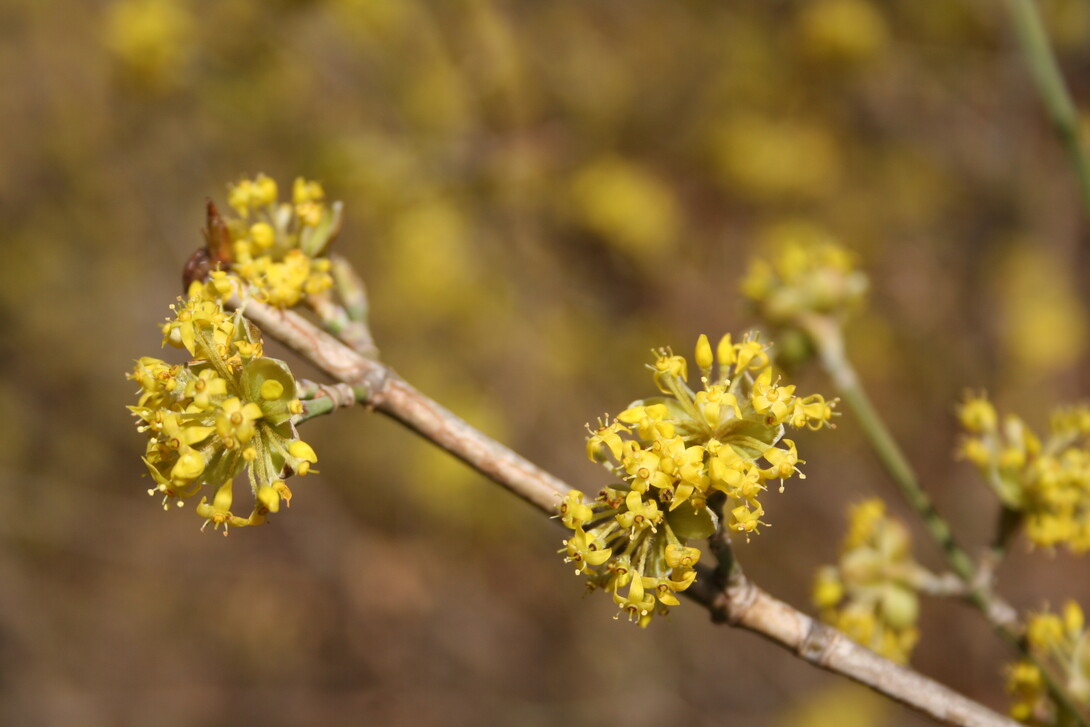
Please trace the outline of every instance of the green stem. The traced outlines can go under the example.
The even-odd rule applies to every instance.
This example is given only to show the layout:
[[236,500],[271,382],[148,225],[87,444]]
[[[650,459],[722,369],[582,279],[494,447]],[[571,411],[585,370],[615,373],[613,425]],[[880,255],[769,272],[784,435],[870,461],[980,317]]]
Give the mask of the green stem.
[[1081,201],[1085,212],[1090,216],[1090,158],[1081,139],[1079,115],[1062,74],[1040,15],[1036,0],[1007,0],[1007,4],[1032,78],[1050,119],[1068,154],[1079,182]]
[[972,583],[976,574],[974,562],[963,548],[955,541],[951,527],[935,508],[929,497],[921,487],[915,474],[900,448],[886,427],[863,388],[857,375],[846,356],[839,324],[829,317],[813,317],[807,321],[805,327],[816,345],[825,369],[833,380],[844,400],[856,415],[866,437],[884,466],[890,474],[908,502],[924,521],[932,536],[942,548],[951,569],[966,583]]
[[[351,387],[350,392],[330,386],[315,385],[311,382],[299,381],[299,388],[309,394],[310,398],[302,400],[303,412],[295,421],[297,425],[319,416],[327,415],[338,409],[358,403],[366,403],[370,397],[370,390],[364,386]],[[347,387],[343,383],[337,387]]]

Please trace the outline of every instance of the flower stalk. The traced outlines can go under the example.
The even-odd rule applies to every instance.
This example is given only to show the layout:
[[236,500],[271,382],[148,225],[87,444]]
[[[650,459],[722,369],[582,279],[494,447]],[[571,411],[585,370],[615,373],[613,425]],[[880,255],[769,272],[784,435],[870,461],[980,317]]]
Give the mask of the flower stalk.
[[1008,9],[1032,79],[1050,120],[1058,135],[1072,164],[1079,186],[1081,203],[1086,214],[1090,216],[1090,160],[1080,129],[1079,115],[1061,71],[1038,8],[1037,0],[1007,0]]

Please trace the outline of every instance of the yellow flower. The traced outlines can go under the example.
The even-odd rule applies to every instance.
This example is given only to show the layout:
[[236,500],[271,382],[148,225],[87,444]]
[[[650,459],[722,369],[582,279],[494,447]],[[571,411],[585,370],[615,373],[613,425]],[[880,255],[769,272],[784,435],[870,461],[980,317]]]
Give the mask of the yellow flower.
[[[786,449],[772,447],[764,451],[762,456],[773,466],[769,469],[760,471],[765,480],[775,479],[781,479],[781,492],[783,487],[783,481],[799,471],[797,465],[804,462],[799,460],[795,443],[791,440],[783,439],[783,444],[788,445]],[[806,476],[799,473],[800,480]]]
[[615,422],[611,425],[599,419],[599,427],[591,431],[588,424],[588,430],[591,434],[587,441],[587,455],[591,461],[597,461],[601,447],[605,446],[615,459],[620,459],[624,440],[619,436],[622,432],[627,433],[631,430],[619,423]]
[[635,622],[641,627],[645,627],[650,623],[655,607],[655,598],[644,591],[643,578],[639,577],[633,577],[630,582],[628,591],[625,596],[621,596],[616,590],[613,595],[614,602],[628,615],[629,620]]
[[590,567],[600,565],[608,560],[611,554],[611,550],[607,548],[601,539],[589,535],[580,527],[576,527],[574,535],[562,542],[566,548],[560,552],[566,552],[565,562],[572,562],[576,564],[576,573],[586,572]]
[[631,491],[626,498],[626,510],[616,515],[617,522],[626,530],[630,531],[630,538],[634,540],[638,532],[647,529],[655,532],[657,524],[662,521],[662,514],[659,510],[655,500],[644,500],[638,491]]
[[672,381],[676,379],[687,382],[688,368],[685,360],[682,356],[674,355],[664,350],[658,352],[653,368],[654,374],[653,379],[663,393],[670,394],[672,390],[664,387],[663,381]]
[[959,420],[963,428],[972,433],[991,432],[997,428],[998,418],[994,406],[982,395],[976,396],[968,395],[965,402],[958,409]]
[[256,426],[255,422],[264,415],[257,403],[251,402],[244,404],[236,397],[231,397],[222,404],[220,413],[216,421],[216,429],[228,449],[233,449],[246,444],[251,440],[256,432]]
[[1008,667],[1006,689],[1014,698],[1010,710],[1011,717],[1026,724],[1037,725],[1051,724],[1050,716],[1053,710],[1050,697],[1042,675],[1038,667],[1030,662],[1022,660]]
[[593,517],[593,510],[583,502],[584,494],[577,490],[569,490],[559,508],[559,513],[562,523],[567,527],[574,530],[581,528]]
[[759,507],[752,507],[748,505],[740,505],[732,510],[731,513],[733,518],[732,527],[735,531],[746,533],[757,532],[759,525],[769,525],[759,519],[765,512]]
[[779,386],[771,382],[772,373],[771,368],[766,368],[760,375],[754,383],[751,397],[754,410],[758,413],[765,414],[769,424],[779,424],[785,421],[791,411],[795,398],[793,394],[796,386]]

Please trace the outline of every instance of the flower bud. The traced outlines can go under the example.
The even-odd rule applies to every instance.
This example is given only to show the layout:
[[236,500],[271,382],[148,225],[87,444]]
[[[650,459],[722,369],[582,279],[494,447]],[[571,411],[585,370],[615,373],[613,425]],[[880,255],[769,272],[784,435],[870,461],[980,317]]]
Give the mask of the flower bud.
[[899,630],[907,629],[916,623],[919,613],[919,601],[915,593],[908,589],[894,584],[888,584],[882,591],[881,602],[882,614],[886,623],[894,629]]
[[695,350],[695,360],[699,368],[703,371],[709,370],[714,362],[713,355],[709,340],[705,334],[701,334],[698,339]]

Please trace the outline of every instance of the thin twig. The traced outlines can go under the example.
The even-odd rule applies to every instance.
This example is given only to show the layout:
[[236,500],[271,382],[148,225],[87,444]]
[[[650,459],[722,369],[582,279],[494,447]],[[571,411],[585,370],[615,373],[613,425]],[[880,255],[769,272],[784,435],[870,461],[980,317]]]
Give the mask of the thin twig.
[[1081,137],[1079,115],[1064,79],[1038,9],[1036,0],[1008,0],[1007,4],[1032,78],[1050,119],[1066,150],[1078,179],[1082,204],[1086,213],[1090,216],[1090,159]]
[[[965,583],[967,600],[979,610],[997,633],[1025,658],[1039,668],[1051,696],[1060,708],[1072,714],[1080,726],[1087,727],[1085,719],[1061,684],[1032,652],[1024,638],[1016,609],[993,590],[992,581],[998,562],[989,559],[984,567],[978,568],[963,548],[957,543],[950,525],[937,511],[926,492],[921,487],[914,471],[867,395],[846,353],[840,323],[828,316],[811,315],[803,320],[803,327],[816,346],[825,370],[857,417],[865,435],[881,461],[909,503],[924,521],[933,537],[941,547],[952,570]],[[1000,551],[992,549],[991,556],[1001,555]]]
[[335,302],[330,291],[308,297],[308,303],[318,315],[324,329],[331,333],[367,358],[378,359],[379,352],[374,342],[368,323],[369,305],[365,286],[363,282],[344,258],[338,255],[331,255],[331,271],[341,303]]
[[[246,301],[245,314],[261,328],[338,380],[369,394],[366,405],[393,418],[449,452],[482,473],[550,514],[554,514],[563,496],[571,487],[485,435],[415,389],[384,364],[363,356],[297,314],[272,308],[253,301]],[[238,300],[229,303],[237,307]]]
[[968,553],[955,540],[954,531],[937,510],[928,495],[924,491],[904,454],[876,411],[861,383],[844,350],[844,338],[840,334],[839,324],[832,317],[815,315],[804,320],[804,326],[819,352],[826,373],[856,416],[875,453],[905,498],[927,526],[936,543],[942,547],[948,564],[960,578],[968,583],[977,577],[977,569]]
[[365,401],[369,398],[369,391],[363,387],[353,387],[345,383],[323,384],[301,379],[296,382],[297,391],[296,395],[302,400],[303,414],[295,420],[295,424],[300,424],[315,417],[329,414],[341,408],[346,408]]
[[[296,314],[248,301],[245,313],[267,334],[274,337],[335,378],[371,395],[365,404],[397,420],[443,448],[551,516],[570,486],[478,431],[410,386],[382,363],[364,357]],[[912,670],[890,662],[761,590],[734,565],[724,583],[718,583],[715,574],[706,569],[686,594],[709,610],[714,619],[761,635],[816,666],[850,678],[948,725],[983,727],[1014,727],[1014,722]]]

